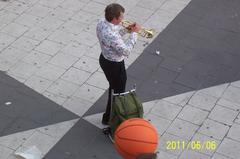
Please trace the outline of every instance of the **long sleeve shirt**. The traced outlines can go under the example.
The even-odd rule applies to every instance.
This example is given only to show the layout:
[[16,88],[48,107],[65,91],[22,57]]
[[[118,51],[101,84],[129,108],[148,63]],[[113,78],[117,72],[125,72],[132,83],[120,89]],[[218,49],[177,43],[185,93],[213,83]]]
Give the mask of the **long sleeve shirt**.
[[123,27],[119,25],[115,25],[111,23],[106,20],[100,20],[97,25],[96,32],[98,37],[102,52],[102,55],[108,60],[118,62],[120,62],[125,59],[124,58],[128,57],[133,48],[136,43],[137,39],[137,33],[134,32],[130,34],[129,38],[125,41],[124,41],[122,37],[126,32],[126,31]]

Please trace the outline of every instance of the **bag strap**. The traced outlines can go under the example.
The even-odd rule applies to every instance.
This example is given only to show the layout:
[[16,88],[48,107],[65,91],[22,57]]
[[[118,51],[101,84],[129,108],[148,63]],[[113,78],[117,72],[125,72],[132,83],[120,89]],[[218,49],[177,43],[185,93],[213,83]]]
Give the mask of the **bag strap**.
[[135,96],[137,95],[133,93],[135,92],[131,92],[131,95],[134,101],[137,108],[137,109],[139,116],[140,117],[141,117],[140,114],[141,113],[138,105],[139,102],[137,101]]
[[126,101],[125,103],[126,98],[124,94],[123,98],[124,96],[123,100],[124,98],[124,104],[123,101],[121,100],[121,96],[120,98],[120,102],[121,102],[124,113],[127,114],[127,110],[126,110],[124,105],[125,105]]

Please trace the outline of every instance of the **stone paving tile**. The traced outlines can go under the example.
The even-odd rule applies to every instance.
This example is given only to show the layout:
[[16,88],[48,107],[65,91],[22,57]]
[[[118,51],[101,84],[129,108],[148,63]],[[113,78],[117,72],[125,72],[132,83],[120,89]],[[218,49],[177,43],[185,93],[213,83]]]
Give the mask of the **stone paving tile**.
[[89,101],[92,103],[94,103],[104,92],[104,90],[102,89],[100,89],[96,87],[89,85],[85,83],[86,84],[81,85],[76,91],[73,95],[74,97],[78,97]]
[[141,6],[140,7],[148,9],[153,11],[158,9],[166,0],[159,0],[161,1],[154,0],[150,0],[148,1],[144,0],[140,0],[137,4],[137,6]]
[[205,78],[206,80],[206,76],[197,75],[197,73],[192,74],[187,72],[185,72],[181,73],[176,79],[175,82],[179,83],[188,87],[195,89],[199,89],[204,80]]
[[24,61],[20,61],[16,63],[15,64],[13,67],[9,69],[8,73],[11,74],[12,74],[19,77],[26,79],[30,78],[33,74],[39,70],[39,68],[37,66],[23,62]]
[[222,84],[220,85],[211,87],[199,90],[198,92],[199,92],[210,95],[215,97],[219,97],[218,98],[222,96],[223,92],[225,91],[229,84]]
[[83,30],[87,25],[87,24],[73,20],[68,20],[67,22],[62,25],[60,25],[62,26],[58,29],[65,32],[68,32],[74,34],[80,34],[84,31]]
[[187,140],[182,138],[168,133],[164,133],[163,136],[160,136],[160,142],[159,140],[158,150],[162,150],[169,153],[174,155],[179,156],[182,152],[184,150],[182,146],[178,148],[176,148],[172,147],[172,143],[178,142],[183,143],[183,142],[186,143],[189,141]]
[[5,48],[10,44],[16,40],[15,37],[8,35],[4,33],[0,33],[0,51],[1,51]]
[[80,22],[87,24],[89,24],[93,22],[94,21],[95,21],[100,18],[99,16],[91,13],[86,12],[86,11],[81,10],[75,14],[72,18],[73,19]]
[[212,158],[213,159],[230,159],[230,158],[225,156],[218,153],[215,153]]
[[26,37],[21,36],[23,37],[18,38],[15,42],[11,44],[11,46],[21,50],[29,52],[35,48],[40,42]]
[[187,4],[191,1],[190,0],[182,1],[174,0],[170,0],[172,1],[167,1],[159,8],[170,12],[178,13],[177,14],[181,11],[183,10],[183,9],[186,5]]
[[240,115],[238,115],[235,120],[234,122],[240,124]]
[[6,48],[5,50],[1,52],[0,57],[0,59],[3,59],[10,62],[12,64],[16,63],[19,60],[26,56],[28,53],[24,51],[14,48],[10,46],[11,47]]
[[93,86],[103,89],[106,89],[104,90],[108,89],[109,85],[104,74],[100,72],[97,72],[92,75],[90,77],[87,81],[86,83]]
[[45,63],[51,59],[51,56],[46,54],[41,53],[37,51],[33,50],[22,59],[20,60],[22,61],[36,66],[40,67],[44,65]]
[[[163,61],[163,58],[154,56],[151,54],[146,54],[136,53],[134,51],[129,58],[134,58],[138,56],[141,58],[136,59],[135,63],[134,64],[138,63],[144,65],[145,65],[146,68],[158,68],[160,69],[155,71],[159,74],[160,73],[162,73],[159,71],[163,71],[165,70],[165,72],[169,72],[168,74],[172,74],[170,73],[172,71],[168,71],[164,69],[160,67],[159,68],[159,64]],[[130,57],[133,55],[134,55],[134,57]],[[128,62],[128,60],[125,61]],[[138,55],[140,54],[140,56]]]
[[164,98],[164,100],[174,104],[176,104],[183,107],[184,106],[186,105],[191,98],[192,96],[192,95],[196,92],[193,91],[189,92],[173,96],[172,97],[168,97]]
[[[49,15],[46,15],[60,20],[66,21],[70,19],[75,15],[74,12],[75,11],[68,10],[63,8],[59,6],[57,6],[54,10],[49,13]],[[49,1],[44,1],[47,3],[49,3]]]
[[100,46],[98,45],[96,45],[92,47],[91,46],[87,53],[85,53],[85,55],[96,59],[98,60],[101,53]]
[[179,118],[187,121],[197,125],[201,125],[207,117],[209,113],[208,111],[204,111],[204,110],[193,107],[189,105],[186,105],[179,114],[178,117]]
[[209,95],[197,92],[197,93],[194,94],[190,100],[188,104],[193,105],[191,106],[197,107],[201,109],[210,111],[215,105],[217,101],[217,98],[212,96],[209,96]]
[[103,15],[105,7],[105,5],[92,1],[91,1],[85,6],[84,6],[82,10],[93,14],[99,15]]
[[46,63],[47,64],[45,64],[34,74],[39,76],[50,80],[53,81],[57,80],[61,76],[66,72],[66,70],[62,68]]
[[[1,119],[0,126],[1,126],[0,129],[1,127],[0,131],[3,132],[6,128],[7,127],[6,124],[8,125],[12,123],[14,120],[14,118],[8,115],[3,112],[1,112],[0,116],[1,114],[0,119]],[[3,100],[1,96],[1,102]],[[3,90],[5,89],[0,88]]]
[[232,82],[231,85],[237,87],[239,87],[240,89],[240,81],[234,81],[236,82]]
[[231,138],[232,139],[236,140],[240,142],[240,125],[239,124],[235,124],[235,122],[231,127],[227,135],[227,137]]
[[229,126],[224,125],[215,121],[208,119],[206,119],[203,124],[198,131],[200,133],[216,139],[221,140],[224,138],[227,133],[229,129]]
[[82,32],[80,36],[80,33],[75,39],[76,42],[86,45],[92,47],[97,44],[98,40],[96,36],[88,32]]
[[130,0],[128,1],[116,0],[116,3],[118,3],[123,6],[124,6],[124,7],[126,11],[126,15],[128,12],[131,12],[129,11],[137,5],[137,2],[138,4],[140,0]]
[[220,122],[225,124],[232,125],[234,120],[237,116],[240,113],[236,111],[233,111],[233,110],[217,105],[216,105],[211,112],[208,117],[210,119]]
[[100,69],[99,62],[99,61],[95,59],[85,56],[83,56],[72,66],[81,70],[82,70],[86,71],[90,73],[93,73],[98,70],[99,67]]
[[71,82],[60,79],[56,80],[47,90],[47,91],[56,95],[57,95],[65,97],[69,97],[77,90],[78,86],[77,84],[71,83]]
[[165,60],[160,64],[161,67],[177,72],[181,72],[182,68],[185,63],[186,62],[184,62],[172,57],[167,57],[163,59]]
[[[102,1],[97,0],[93,1],[81,0],[82,1],[72,0],[67,1],[59,0],[55,0],[50,3],[45,0],[35,0],[31,1],[27,0],[21,0],[14,2],[17,3],[23,2],[31,8],[24,13],[15,21],[16,25],[24,25],[27,27],[32,27],[41,23],[41,27],[46,28],[44,29],[29,30],[32,32],[25,33],[26,37],[39,41],[43,41],[47,36],[49,40],[61,43],[66,45],[70,42],[75,41],[75,43],[82,43],[87,48],[85,52],[80,46],[76,49],[73,48],[69,49],[61,49],[58,51],[66,51],[63,53],[72,54],[80,59],[84,55],[95,58],[97,61],[99,56],[100,50],[99,46],[95,45],[98,41],[92,37],[94,29],[94,23],[82,18],[80,22],[85,22],[89,28],[88,33],[84,33],[82,37],[67,33],[65,33],[71,30],[68,28],[63,31],[57,30],[51,35],[49,35],[53,32],[48,29],[57,29],[65,20],[65,27],[72,27],[70,19],[74,12],[78,14],[74,20],[81,17],[81,15],[91,17],[98,19],[101,16],[92,16],[95,14],[103,14],[103,7],[108,3],[113,1],[106,0]],[[154,13],[147,22],[151,27],[153,26],[160,32],[171,22],[179,11],[186,6],[186,4],[190,2],[189,0],[184,0],[178,1],[174,0],[170,0],[165,3],[161,1],[157,3],[154,0],[148,1],[137,0],[139,1],[116,1],[124,4],[126,10],[130,14],[142,7],[146,10],[148,9],[152,11],[159,7],[161,8]],[[189,101],[190,96],[182,96],[174,99],[170,97],[167,101],[174,104],[184,107],[188,101],[192,105],[201,109],[211,110],[216,102],[220,105],[226,107],[237,111],[238,107],[235,103],[238,102],[238,95],[232,96],[228,89],[224,94],[224,98],[231,101],[227,102],[221,98],[218,102],[215,98],[219,98],[223,92],[225,85],[217,87],[215,89],[206,89],[201,93],[199,92],[196,94],[202,97],[197,97],[193,96]],[[92,85],[105,89],[109,86],[103,82],[106,81],[102,72],[99,71],[92,75],[88,82]],[[54,69],[45,71],[41,70],[41,76],[44,78],[53,78],[49,80],[56,80],[66,71],[55,66]],[[183,84],[187,82],[189,87],[196,88],[203,82],[206,86],[207,84],[202,81],[205,77],[199,77],[189,74],[196,83],[182,77],[177,81]],[[71,94],[76,91],[71,90],[62,97],[58,91],[52,91],[52,93],[45,91],[45,95],[49,95],[61,104],[67,99],[67,94]],[[7,11],[0,11],[0,22],[0,28],[6,25],[2,20],[10,22],[20,15],[9,13],[9,20],[3,16],[7,14]],[[189,40],[185,40],[182,44],[192,47],[201,47],[206,43],[202,42],[195,44],[193,43],[200,40],[193,37]],[[216,76],[223,80],[226,79],[221,76],[222,70],[229,72],[229,76],[233,75],[235,72],[225,68],[220,68]],[[180,50],[177,58],[184,59],[190,58],[190,55],[184,53],[185,50]],[[11,8],[13,12],[22,12],[25,8],[17,5],[16,8]],[[235,36],[232,38],[226,37],[226,42],[235,44],[237,44]],[[194,16],[187,18],[187,20],[183,21],[183,27],[190,28],[186,26],[186,21],[193,22]],[[140,55],[144,47],[140,47],[135,49]],[[218,48],[219,44],[211,41],[212,46]],[[78,27],[72,31],[74,33],[81,33]],[[129,65],[137,56],[129,58]],[[237,130],[233,127],[231,135],[234,136],[234,132]],[[44,69],[51,68],[48,63],[47,66],[43,66]],[[39,11],[43,7],[47,11],[45,12]],[[50,14],[59,14],[59,18]],[[217,111],[214,107],[215,113],[222,113],[221,111]],[[91,153],[88,153],[83,155],[90,157]],[[193,30],[184,29],[193,33],[195,32]],[[195,156],[195,152],[187,155]],[[193,13],[194,15],[199,17],[203,15],[203,14],[198,15]],[[165,52],[161,49],[161,51],[163,57]],[[202,8],[208,8],[201,5],[198,6]],[[234,123],[238,123],[238,119],[235,119]],[[201,22],[202,23],[206,22],[205,18]],[[162,125],[167,124],[162,120]],[[235,82],[235,84],[230,86],[237,87]],[[179,32],[184,32],[180,29],[178,29]],[[177,47],[174,52],[176,52],[179,48]],[[34,60],[28,63],[33,64]],[[24,78],[29,78],[29,76],[25,76]],[[107,158],[104,155],[100,157]],[[85,13],[90,10],[89,14]],[[55,7],[59,7],[56,11]],[[195,50],[187,50],[190,52]],[[224,57],[228,59],[228,55]],[[44,58],[43,62],[48,58]],[[48,72],[45,76],[44,72]],[[47,7],[48,3],[51,5]],[[33,17],[29,14],[35,15]],[[198,12],[197,8],[195,13]],[[227,63],[228,60],[223,62]],[[195,3],[199,4],[201,3],[197,2]],[[231,49],[232,52],[235,49]],[[75,87],[79,89],[79,86]],[[234,112],[231,109],[230,112]],[[225,130],[221,131],[225,133]],[[239,136],[235,136],[236,139]],[[204,154],[200,154],[201,157]],[[88,50],[90,45],[90,50]],[[194,26],[195,24],[190,25]],[[142,15],[140,14],[136,16]],[[54,25],[56,21],[56,25]],[[193,44],[193,46],[189,45]]]
[[11,149],[0,145],[0,149],[1,157],[3,159],[7,159],[7,157],[11,155],[14,151]]
[[57,42],[61,44],[65,44],[66,45],[72,42],[73,42],[76,37],[76,35],[68,33],[58,30],[57,30],[52,34],[47,38],[47,39]]
[[34,27],[32,28],[27,32],[23,35],[25,36],[35,40],[42,41],[48,37],[52,32],[52,31],[42,28],[38,27]]
[[190,159],[197,159],[195,158],[200,159],[209,159],[212,157],[196,152],[197,151],[185,150],[181,155],[179,158],[180,159],[187,159],[185,158]]
[[44,41],[40,44],[40,45],[35,48],[35,50],[36,50],[43,53],[53,56],[54,55],[65,46],[58,43],[53,42],[53,41],[46,40]]
[[[197,133],[193,136],[193,137],[191,141],[192,145],[193,143],[192,149],[193,147],[192,151],[201,152],[199,153],[205,154],[211,156],[214,154],[221,142],[220,140],[217,140],[207,136]],[[198,142],[201,147],[202,148],[197,147]]]
[[152,110],[151,108],[151,113],[169,120],[174,120],[177,115],[181,110],[182,109],[181,107],[170,103],[165,101],[159,100],[161,101],[158,101],[153,108]]
[[54,0],[50,1],[46,0],[39,0],[38,3],[51,8],[55,8],[59,6],[63,1],[64,3],[64,0]]
[[73,119],[73,120],[61,122],[62,123],[58,123],[51,125],[35,129],[41,133],[48,135],[56,139],[60,140],[66,133],[70,128],[74,126],[79,119]]
[[[9,135],[5,136],[0,138],[1,145],[5,145],[4,146],[9,148],[13,150],[15,150],[25,142],[35,131],[36,130],[30,130],[22,132]],[[14,138],[13,136],[14,134]]]
[[153,14],[153,10],[148,9],[137,6],[135,7],[128,12],[129,15],[135,17],[139,19],[142,19],[146,20]]
[[54,138],[50,136],[45,134],[38,131],[34,132],[32,136],[16,150],[16,152],[20,152],[25,150],[29,148],[34,145],[39,149],[42,154],[41,158],[42,156],[43,158],[43,155],[47,153],[51,148],[51,147],[57,143],[57,139]]
[[61,105],[67,100],[67,98],[62,96],[56,95],[47,91],[46,90],[43,94],[43,96],[44,96],[58,104]]
[[[119,156],[116,150],[109,139],[107,139],[105,135],[100,132],[96,131],[94,132],[99,135],[95,138],[94,142],[90,142],[84,149],[79,152],[80,155],[81,153],[81,157],[86,158],[100,158],[117,159],[121,159],[120,154]],[[102,146],[103,141],[105,144],[105,146]],[[92,147],[96,147],[96,149],[92,149]],[[91,151],[86,151],[86,149],[90,150]],[[100,151],[101,153],[98,152]]]
[[229,86],[224,93],[222,97],[228,100],[236,103],[240,103],[240,89],[237,87]]
[[[7,74],[17,80],[21,83],[23,83],[28,79],[25,79],[25,78],[14,75],[8,72],[7,73]],[[4,70],[3,69],[3,71],[4,71]]]
[[150,121],[150,123],[154,125],[157,130],[157,131],[159,135],[163,135],[163,134],[167,129],[170,125],[171,124],[171,120],[169,120],[159,117],[158,116],[151,113],[150,113],[143,118],[148,119],[146,120]]
[[8,3],[3,2],[5,1],[0,1],[0,9],[2,9],[8,5]]
[[59,7],[63,7],[62,8],[70,10],[75,12],[78,11],[83,8],[86,4],[80,1],[76,0],[67,0],[69,1],[65,1],[59,5],[61,6]]
[[172,123],[169,128],[168,128],[166,132],[170,133],[185,139],[190,140],[199,127],[199,126],[196,125],[186,121],[176,118]]
[[28,14],[39,17],[43,18],[44,17],[50,12],[52,11],[52,9],[40,4],[37,3],[35,4],[27,11],[25,12]]
[[149,115],[152,109],[159,100],[153,100],[155,101],[151,101],[142,103],[143,105],[144,116],[148,115],[148,113]]
[[29,5],[30,6],[36,3],[37,3],[38,0],[18,0],[25,3]]
[[[73,156],[79,155],[82,156],[84,152],[83,149],[91,143],[96,139],[99,138],[98,135],[102,134],[101,130],[89,123],[82,119],[81,118],[65,136],[63,139],[58,142],[59,146],[56,147],[56,145],[45,157],[46,159],[59,158]],[[106,147],[108,147],[108,150],[111,151],[113,150],[112,144],[106,137],[104,141],[103,139],[102,142],[106,143]],[[89,148],[88,151],[90,153],[96,149]],[[77,141],[75,135],[77,135]],[[87,134],[85,133],[88,132]],[[65,146],[68,145],[67,147]]]
[[19,37],[27,31],[29,30],[29,28],[19,24],[13,23],[11,23],[7,25],[1,29],[1,32],[3,32],[15,37]]
[[239,142],[226,138],[224,138],[223,142],[222,142],[217,150],[217,153],[223,154],[224,155],[235,159],[236,157],[236,159],[239,158],[240,154],[240,151]]
[[142,80],[145,79],[147,77],[151,76],[151,72],[149,71],[150,69],[146,67],[141,63],[136,63],[137,68],[138,68],[139,72],[137,70],[136,72],[136,68],[130,67],[128,69],[127,73],[131,74],[130,75],[130,76],[135,77],[140,77],[138,78]]
[[4,8],[4,9],[17,14],[21,14],[26,11],[29,7],[28,5],[22,2],[16,1],[14,1],[5,7]]
[[100,4],[108,5],[108,4],[116,2],[116,0],[92,0],[95,2],[102,3]]
[[16,18],[14,22],[20,24],[21,24],[28,27],[33,27],[42,19],[39,17],[35,16],[25,13],[22,14],[18,17]]
[[42,93],[54,82],[52,81],[48,80],[38,76],[33,75],[33,77],[32,75],[29,79],[28,78],[24,84],[36,91],[40,93]]
[[223,98],[220,98],[217,103],[217,105],[223,106],[231,109],[237,111],[239,111],[240,107],[240,104],[239,103],[235,103],[230,101]]
[[61,79],[66,80],[66,81],[71,82],[78,85],[81,85],[86,82],[91,75],[92,74],[85,71],[83,71],[72,67],[64,73],[61,77]]
[[0,16],[1,14],[0,19],[1,20],[0,24],[7,24],[11,22],[18,17],[18,14],[16,14],[6,10],[0,10],[0,14],[1,12]]
[[45,29],[53,31],[59,28],[60,26],[64,24],[64,21],[58,19],[51,16],[47,16],[49,17],[46,17],[39,21],[38,26]]
[[63,105],[63,107],[67,109],[81,117],[92,105],[92,103],[88,101],[78,97],[70,97]]
[[71,43],[70,43],[61,50],[60,52],[66,54],[72,55],[77,57],[80,58],[85,54],[86,54],[90,53],[88,52],[89,48],[88,46],[74,42],[73,42]]
[[171,154],[164,151],[162,151],[160,150],[157,155],[157,159],[167,159],[165,158],[177,159],[177,156],[175,156]]
[[61,53],[62,52],[58,53],[47,62],[49,63],[62,68],[67,70],[68,69],[75,63],[78,61],[78,57],[74,56],[73,56],[69,54]]
[[86,116],[85,116],[82,118],[95,126],[100,129],[106,128],[108,126],[106,126],[101,123],[101,118],[102,120],[103,113],[99,113],[97,114]]

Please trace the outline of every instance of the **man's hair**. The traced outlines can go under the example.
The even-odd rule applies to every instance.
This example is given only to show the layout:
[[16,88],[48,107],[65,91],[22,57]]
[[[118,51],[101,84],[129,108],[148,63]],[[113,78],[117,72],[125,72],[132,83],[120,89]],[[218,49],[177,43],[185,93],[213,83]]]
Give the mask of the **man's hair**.
[[115,18],[117,18],[118,19],[122,11],[123,14],[125,11],[125,10],[121,5],[116,3],[111,3],[113,4],[109,4],[105,9],[105,19],[109,22],[110,22]]

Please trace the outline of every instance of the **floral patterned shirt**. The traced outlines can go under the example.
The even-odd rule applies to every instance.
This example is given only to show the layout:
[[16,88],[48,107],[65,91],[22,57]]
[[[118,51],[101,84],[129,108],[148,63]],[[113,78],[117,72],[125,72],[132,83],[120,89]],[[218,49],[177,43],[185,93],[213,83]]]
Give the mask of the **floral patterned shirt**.
[[130,34],[129,38],[125,41],[123,40],[122,36],[127,32],[126,29],[119,25],[115,25],[111,23],[106,20],[100,20],[97,25],[96,32],[97,32],[97,36],[99,40],[102,52],[102,55],[108,60],[117,62],[121,62],[126,57],[128,57],[133,48],[136,43],[137,39],[137,33],[134,32]]

